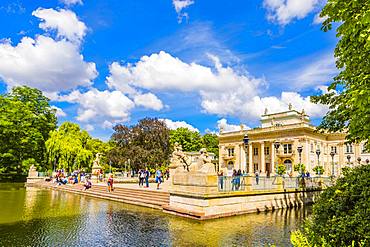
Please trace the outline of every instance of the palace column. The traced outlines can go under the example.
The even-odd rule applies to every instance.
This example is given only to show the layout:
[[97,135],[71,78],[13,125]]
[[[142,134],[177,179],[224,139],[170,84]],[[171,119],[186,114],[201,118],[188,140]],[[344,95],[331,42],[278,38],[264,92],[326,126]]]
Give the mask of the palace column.
[[270,163],[271,170],[271,174],[275,174],[276,173],[275,162],[275,151],[274,142],[271,142],[270,151],[271,149],[271,165]]
[[264,174],[266,173],[265,155],[264,150],[264,142],[261,142],[260,147],[261,145],[261,154],[260,158],[261,157],[260,161],[261,165],[261,173]]
[[248,156],[249,158],[249,174],[253,174],[254,173],[253,168],[253,144],[250,142],[248,146],[249,152],[248,150],[249,154]]

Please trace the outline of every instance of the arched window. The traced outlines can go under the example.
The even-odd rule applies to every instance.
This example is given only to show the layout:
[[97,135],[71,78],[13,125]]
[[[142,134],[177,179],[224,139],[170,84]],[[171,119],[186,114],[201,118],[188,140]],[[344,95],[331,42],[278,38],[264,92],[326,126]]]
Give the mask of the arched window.
[[286,165],[286,170],[288,173],[292,172],[292,161],[290,159],[286,159],[284,162],[285,167]]

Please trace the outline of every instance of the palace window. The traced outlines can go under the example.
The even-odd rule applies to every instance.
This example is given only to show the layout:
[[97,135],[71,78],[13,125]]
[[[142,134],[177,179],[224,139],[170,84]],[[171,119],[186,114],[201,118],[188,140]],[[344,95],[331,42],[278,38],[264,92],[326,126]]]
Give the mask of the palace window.
[[352,144],[346,144],[346,153],[353,153],[353,148]]
[[315,144],[311,143],[310,148],[311,153],[315,152],[314,151],[314,145]]
[[331,152],[335,152],[333,153],[337,154],[337,147],[335,146],[331,146]]
[[229,157],[233,157],[234,155],[234,148],[228,148],[228,155]]
[[284,154],[291,154],[292,152],[292,144],[283,144],[284,150]]
[[366,149],[365,144],[362,144],[361,147],[361,153],[368,153],[368,151]]
[[265,147],[264,149],[264,153],[265,155],[269,155],[270,154],[270,150],[269,147]]
[[258,155],[258,148],[254,148],[253,151],[253,153],[255,156]]

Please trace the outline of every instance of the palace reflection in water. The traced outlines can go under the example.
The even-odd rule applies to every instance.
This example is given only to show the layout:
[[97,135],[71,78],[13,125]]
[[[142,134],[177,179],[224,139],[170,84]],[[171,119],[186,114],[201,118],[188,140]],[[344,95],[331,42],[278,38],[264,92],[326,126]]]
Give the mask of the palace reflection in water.
[[234,245],[245,246],[261,246],[272,244],[279,246],[289,246],[290,231],[296,229],[308,213],[307,209],[287,210],[280,210],[273,212],[238,216],[206,221],[198,221],[171,216],[158,211],[124,204],[55,191],[30,188],[24,188],[22,184],[0,184],[0,246],[99,246],[230,246]]

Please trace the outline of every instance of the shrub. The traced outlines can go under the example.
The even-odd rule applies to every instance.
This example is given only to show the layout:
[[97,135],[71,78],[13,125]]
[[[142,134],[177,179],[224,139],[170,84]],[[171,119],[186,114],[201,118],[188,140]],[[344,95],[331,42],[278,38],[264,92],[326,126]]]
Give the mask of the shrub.
[[282,164],[279,164],[277,168],[277,173],[278,175],[282,175],[285,174],[286,170],[286,166]]
[[304,223],[304,227],[301,232],[292,234],[291,239],[294,246],[304,246],[305,240],[312,246],[370,246],[370,219],[369,215],[370,203],[370,166],[364,165],[353,169],[347,168],[343,168],[343,177],[338,179],[335,185],[326,189],[321,195],[314,205],[311,217]]
[[317,175],[320,174],[320,175],[324,174],[324,170],[325,171],[323,166],[315,166],[313,169],[313,170]]
[[299,172],[301,172],[301,170],[304,174],[305,170],[305,165],[303,164],[298,164],[294,165],[294,171]]

